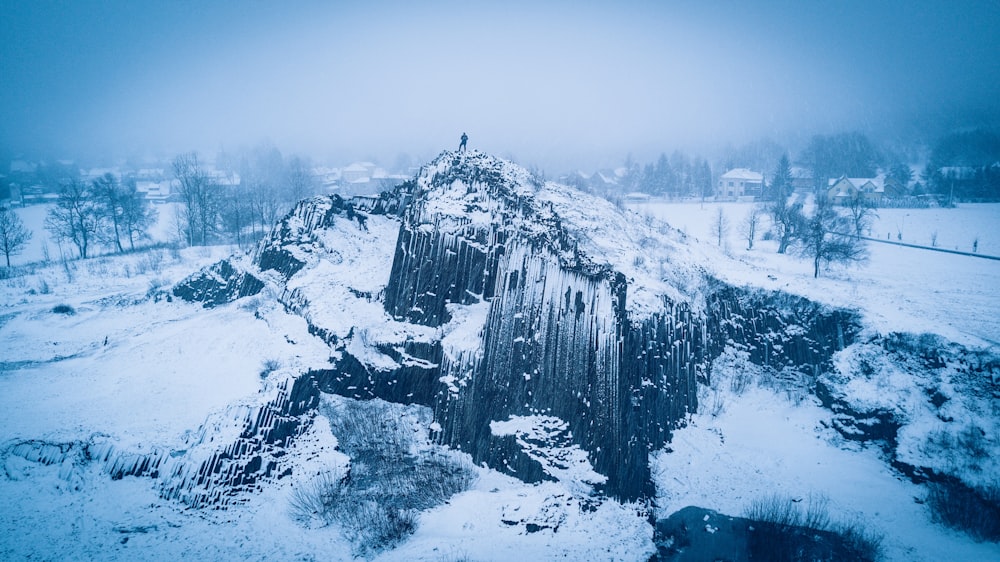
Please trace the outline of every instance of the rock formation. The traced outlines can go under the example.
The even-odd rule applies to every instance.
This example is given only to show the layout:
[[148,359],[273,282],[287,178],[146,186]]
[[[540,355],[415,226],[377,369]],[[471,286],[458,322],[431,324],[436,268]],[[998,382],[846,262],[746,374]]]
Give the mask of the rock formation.
[[[851,340],[855,332],[853,316],[790,297],[778,302],[714,281],[684,254],[683,234],[639,224],[604,200],[541,181],[509,162],[476,151],[465,153],[445,152],[411,180],[376,198],[319,197],[301,202],[257,247],[249,263],[224,263],[175,287],[174,295],[210,305],[251,294],[270,284],[286,308],[307,318],[311,330],[334,348],[331,368],[304,374],[294,386],[345,395],[427,405],[433,409],[437,441],[470,453],[475,460],[530,481],[554,477],[554,469],[526,450],[526,434],[540,447],[573,447],[586,455],[570,455],[585,473],[600,475],[585,480],[613,496],[631,500],[652,495],[647,455],[668,442],[672,431],[697,409],[697,383],[709,376],[710,359],[735,340],[750,349],[752,360],[814,371]],[[494,424],[517,420],[522,433],[498,432]],[[352,263],[373,274],[367,277],[356,276]]]

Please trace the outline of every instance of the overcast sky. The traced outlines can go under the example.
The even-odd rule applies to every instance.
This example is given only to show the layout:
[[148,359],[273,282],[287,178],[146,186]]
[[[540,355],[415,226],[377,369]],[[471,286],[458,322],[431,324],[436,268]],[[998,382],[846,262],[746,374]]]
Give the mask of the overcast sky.
[[780,141],[842,131],[932,130],[998,124],[1000,105],[1000,0],[808,0],[652,2],[439,2],[86,1],[3,0],[0,5],[0,146],[9,153],[79,155],[231,150],[268,141],[287,153],[300,152],[319,159],[369,157],[389,163],[401,152],[425,158],[457,145],[462,130],[469,133],[471,146],[550,168],[593,168],[632,153],[641,159],[679,147],[695,151],[767,136]]

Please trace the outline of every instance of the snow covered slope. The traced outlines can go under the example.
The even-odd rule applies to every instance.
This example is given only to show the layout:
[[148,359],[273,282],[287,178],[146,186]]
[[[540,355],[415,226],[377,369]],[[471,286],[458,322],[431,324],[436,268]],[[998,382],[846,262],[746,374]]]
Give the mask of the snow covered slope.
[[[186,540],[212,558],[323,556],[340,560],[356,555],[389,559],[645,558],[654,552],[650,517],[665,517],[689,501],[730,513],[761,487],[745,478],[748,470],[801,496],[836,480],[835,470],[813,481],[799,477],[806,435],[822,459],[845,463],[877,485],[889,474],[917,479],[953,478],[979,489],[995,480],[1000,449],[995,406],[998,363],[995,354],[920,335],[875,333],[855,311],[764,288],[731,286],[715,277],[719,254],[660,222],[640,219],[604,200],[538,179],[510,162],[474,151],[443,153],[410,181],[375,198],[317,197],[300,202],[249,255],[200,256],[201,269],[180,282],[176,267],[154,284],[106,292],[63,284],[47,292],[7,284],[12,304],[0,311],[5,416],[0,494],[18,508],[2,524],[15,533],[19,520],[37,522],[55,515],[26,505],[36,501],[76,509],[97,493],[137,503],[119,520],[103,511],[95,534],[120,534],[127,542],[99,538],[79,558],[128,558],[130,543],[167,556]],[[336,487],[393,533],[376,549],[342,513],[291,517],[287,507],[334,472]],[[58,541],[32,546],[7,538],[0,553],[10,556],[74,557]],[[414,489],[429,488],[428,469],[469,488],[440,490],[434,502],[413,500]],[[836,507],[873,517],[843,485],[826,486]],[[360,400],[379,415],[363,419],[339,418],[337,406]],[[228,553],[208,536],[221,528],[248,538]],[[788,441],[761,457],[738,447],[755,439]],[[927,537],[929,515],[908,505],[893,532],[920,517]],[[891,488],[885,502],[911,502],[915,483]],[[289,543],[253,539],[269,526],[287,534]],[[386,463],[400,465],[381,488],[371,481]],[[358,432],[399,447],[377,454]],[[914,555],[904,537],[891,544],[894,559]],[[194,520],[180,506],[207,514],[214,507],[227,516]],[[972,447],[944,452],[942,443],[964,443],[979,434]],[[938,530],[934,542],[967,544]],[[373,505],[369,491],[399,504]],[[52,313],[64,300],[77,314]],[[791,430],[769,413],[773,411],[794,422]],[[153,505],[162,515],[142,514],[141,505]],[[33,401],[38,386],[52,398]],[[991,553],[989,545],[962,552]]]

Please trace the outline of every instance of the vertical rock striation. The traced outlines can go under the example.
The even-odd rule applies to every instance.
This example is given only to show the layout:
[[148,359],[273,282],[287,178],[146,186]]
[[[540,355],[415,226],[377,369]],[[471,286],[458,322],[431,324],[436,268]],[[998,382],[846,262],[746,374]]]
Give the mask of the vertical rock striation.
[[254,293],[269,285],[288,311],[305,317],[311,331],[332,346],[331,367],[301,374],[292,387],[249,414],[237,441],[182,474],[170,493],[203,501],[216,487],[240,488],[258,477],[285,473],[278,458],[265,453],[300,434],[319,391],[433,407],[437,441],[469,452],[475,460],[528,481],[571,475],[570,462],[587,462],[584,473],[607,494],[629,500],[652,496],[648,455],[668,442],[672,431],[697,409],[697,383],[707,381],[712,360],[730,345],[746,350],[751,360],[765,366],[817,374],[857,331],[853,314],[825,309],[801,298],[741,290],[710,279],[682,249],[684,236],[635,223],[605,201],[541,181],[509,162],[474,151],[442,154],[412,180],[376,198],[319,197],[301,202],[257,247],[249,264],[229,264],[194,276],[174,289],[176,295],[210,305]]

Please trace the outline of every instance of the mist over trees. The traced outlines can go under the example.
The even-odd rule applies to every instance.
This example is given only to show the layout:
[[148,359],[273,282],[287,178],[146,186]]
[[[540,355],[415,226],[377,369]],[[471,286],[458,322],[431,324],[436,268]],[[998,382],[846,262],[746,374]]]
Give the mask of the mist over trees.
[[932,149],[928,162],[920,176],[927,192],[940,195],[942,199],[952,202],[956,200],[977,201],[993,201],[1000,200],[1000,135],[994,132],[985,130],[977,130],[947,135],[938,141]]
[[674,150],[669,157],[665,153],[661,153],[656,161],[641,165],[628,157],[623,165],[624,173],[621,183],[622,188],[626,191],[636,191],[672,199],[684,197],[706,197],[712,194],[713,173],[709,162],[700,156],[690,157],[682,150]]
[[[892,196],[897,198],[896,205],[915,206],[934,204],[948,205],[959,202],[1000,201],[1000,134],[989,130],[971,130],[946,135],[931,143],[917,140],[902,146],[899,141],[879,142],[859,131],[812,135],[806,144],[796,151],[766,137],[740,146],[727,146],[712,161],[701,156],[688,156],[682,149],[660,154],[654,161],[643,163],[628,157],[620,169],[618,187],[619,192],[637,191],[664,198],[709,197],[715,194],[714,185],[719,176],[732,169],[743,168],[763,174],[765,179],[758,201],[774,201],[782,195],[788,196],[797,188],[802,189],[802,179],[809,178],[811,191],[817,195],[829,187],[829,180],[839,178],[884,178],[895,186]],[[575,186],[588,187],[578,181],[568,181]],[[924,200],[916,196],[934,196]]]
[[262,145],[237,153],[220,152],[216,157],[215,166],[211,173],[195,152],[183,154],[174,158],[171,169],[178,183],[182,206],[178,227],[188,245],[204,245],[225,240],[234,242],[241,248],[260,237],[299,200],[316,194],[319,187],[312,173],[312,165],[305,159],[296,155],[286,159],[274,146]]
[[816,190],[825,188],[827,179],[843,176],[861,178],[875,177],[883,158],[868,137],[858,131],[833,135],[814,135],[800,156],[800,160],[812,171]]

